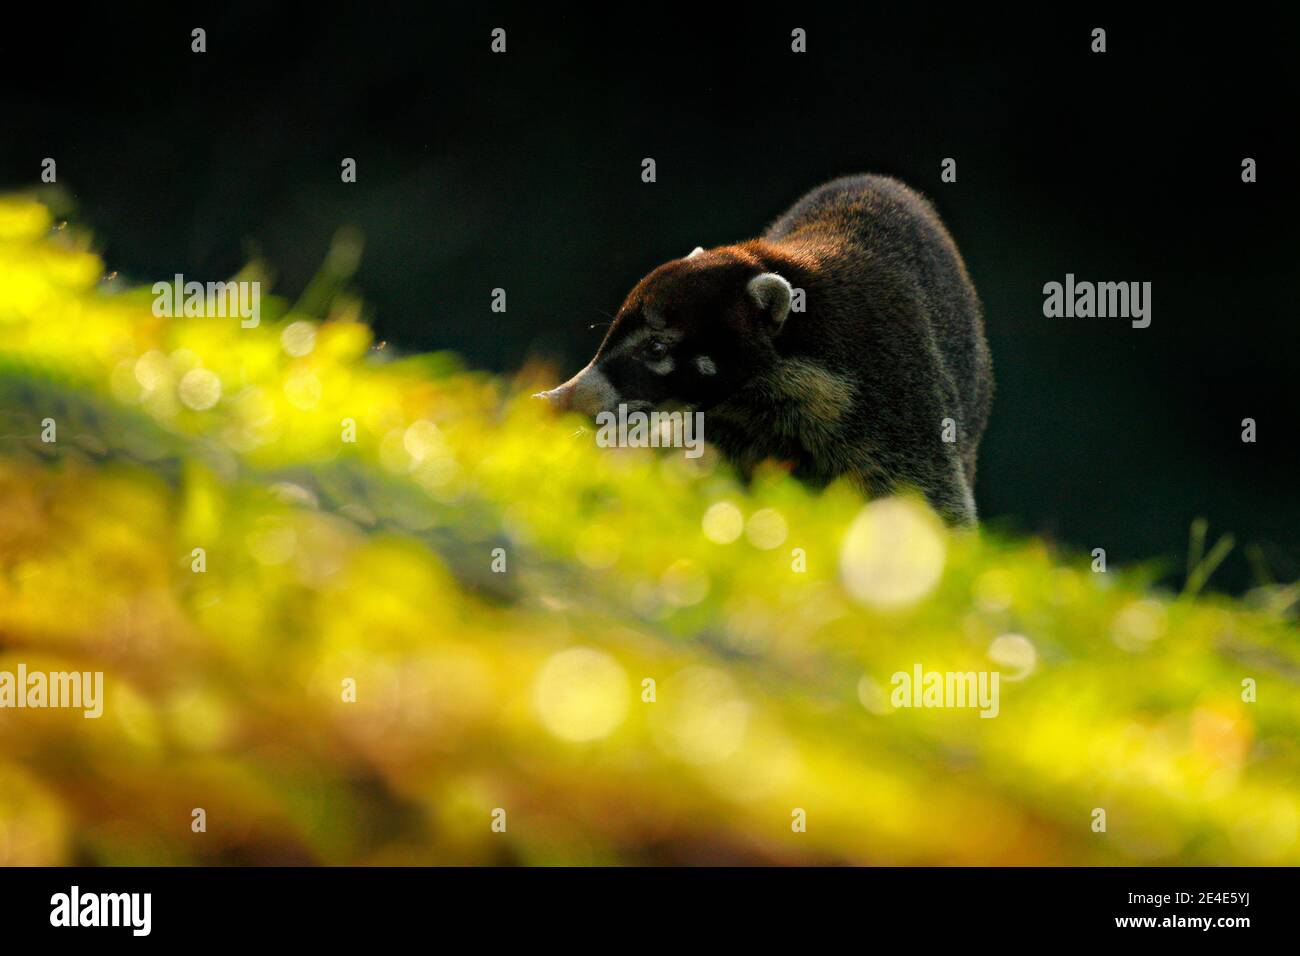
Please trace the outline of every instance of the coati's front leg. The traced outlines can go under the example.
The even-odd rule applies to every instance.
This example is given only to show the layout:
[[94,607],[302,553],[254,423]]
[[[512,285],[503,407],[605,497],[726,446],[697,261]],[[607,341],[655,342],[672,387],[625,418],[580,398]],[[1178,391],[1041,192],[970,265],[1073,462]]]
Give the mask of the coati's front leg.
[[973,525],[977,517],[973,493],[958,455],[953,445],[942,444],[931,450],[912,449],[905,453],[876,446],[862,451],[847,472],[859,488],[871,499],[910,492],[921,494],[936,513],[947,523],[960,526]]
[[934,510],[948,523],[962,526],[975,525],[977,517],[974,496],[959,458],[955,453],[941,453],[929,462],[930,467],[917,469],[901,478],[900,483],[914,487],[921,492]]
[[958,463],[945,479],[923,490],[929,502],[945,521],[955,525],[967,526],[974,525],[977,519],[976,507],[972,491],[965,478]]

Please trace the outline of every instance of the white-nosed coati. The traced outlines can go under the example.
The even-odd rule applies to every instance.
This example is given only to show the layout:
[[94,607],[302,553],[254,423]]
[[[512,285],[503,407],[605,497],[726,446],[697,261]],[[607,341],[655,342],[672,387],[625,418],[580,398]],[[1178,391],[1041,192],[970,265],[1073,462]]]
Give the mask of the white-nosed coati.
[[[991,364],[978,299],[956,246],[929,202],[900,182],[880,175],[839,178],[808,193],[772,225],[761,238],[693,253],[652,270],[628,295],[592,362],[568,382],[542,395],[557,405],[593,414],[626,404],[629,411],[684,405],[705,413],[705,436],[746,474],[763,458],[793,461],[795,475],[819,485],[845,474],[872,496],[915,486],[949,522],[973,523],[976,456],[992,398]],[[802,289],[805,309],[791,311]]]

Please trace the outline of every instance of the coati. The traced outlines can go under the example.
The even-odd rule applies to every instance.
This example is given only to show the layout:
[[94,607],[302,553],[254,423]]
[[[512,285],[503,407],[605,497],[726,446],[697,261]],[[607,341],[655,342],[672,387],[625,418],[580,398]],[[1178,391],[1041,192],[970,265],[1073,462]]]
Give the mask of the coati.
[[873,497],[914,486],[950,523],[969,524],[977,517],[973,491],[978,445],[986,423],[993,391],[990,355],[984,335],[981,307],[962,258],[930,202],[897,180],[877,174],[834,179],[802,197],[759,238],[691,253],[655,268],[630,291],[592,361],[572,379],[538,397],[592,415],[626,404],[628,412],[674,406],[704,412],[705,437],[746,475],[767,457],[792,462],[795,475],[817,486],[844,475]]

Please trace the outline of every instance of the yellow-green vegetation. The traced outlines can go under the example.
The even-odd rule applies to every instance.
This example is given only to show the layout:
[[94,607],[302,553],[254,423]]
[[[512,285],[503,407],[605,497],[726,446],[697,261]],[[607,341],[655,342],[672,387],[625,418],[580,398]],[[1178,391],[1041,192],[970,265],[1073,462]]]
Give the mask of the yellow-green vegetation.
[[[1063,864],[1300,862],[1300,650],[1286,603],[1160,594],[1139,569],[1092,572],[1089,558],[1055,554],[1041,541],[945,531],[922,505],[904,498],[865,503],[844,487],[816,495],[773,468],[744,488],[709,454],[691,461],[677,450],[599,449],[577,419],[556,419],[526,395],[543,383],[534,371],[509,382],[465,370],[447,356],[396,357],[379,347],[329,268],[306,305],[264,300],[260,325],[244,329],[237,318],[155,318],[150,287],[123,288],[74,230],[57,228],[41,203],[0,199],[0,670],[103,671],[104,714],[92,720],[73,709],[0,709],[0,864],[781,862]],[[998,672],[997,709],[896,707],[894,674]]]

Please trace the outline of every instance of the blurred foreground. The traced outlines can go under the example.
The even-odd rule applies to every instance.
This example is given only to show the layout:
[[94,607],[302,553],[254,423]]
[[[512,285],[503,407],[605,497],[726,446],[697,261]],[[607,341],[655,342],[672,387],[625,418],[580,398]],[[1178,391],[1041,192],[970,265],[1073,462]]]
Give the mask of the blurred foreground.
[[[0,709],[0,864],[821,862],[931,864],[1300,863],[1300,647],[1286,589],[1253,594],[1251,604],[1152,593],[1141,568],[1092,573],[1091,558],[1053,555],[1039,542],[947,533],[922,506],[904,498],[864,504],[843,488],[816,497],[775,470],[745,490],[709,455],[598,449],[576,420],[556,421],[526,395],[543,381],[505,383],[462,370],[444,355],[387,360],[341,287],[351,249],[341,247],[301,304],[263,301],[260,325],[243,329],[238,318],[155,318],[152,291],[107,280],[86,239],[54,225],[41,204],[0,198],[0,671],[104,671],[104,716],[86,720],[80,710]],[[1000,673],[996,717],[968,708],[894,708],[891,677],[922,670]]]

